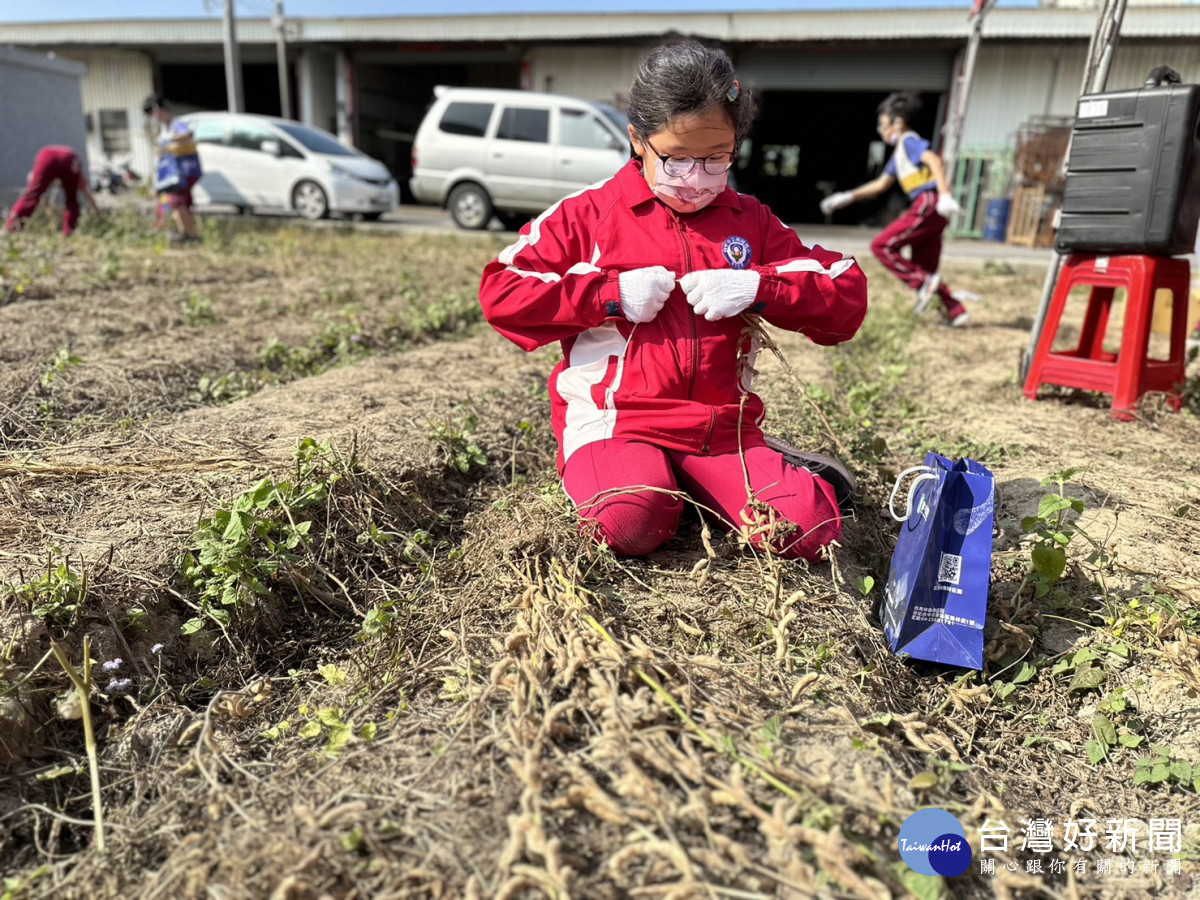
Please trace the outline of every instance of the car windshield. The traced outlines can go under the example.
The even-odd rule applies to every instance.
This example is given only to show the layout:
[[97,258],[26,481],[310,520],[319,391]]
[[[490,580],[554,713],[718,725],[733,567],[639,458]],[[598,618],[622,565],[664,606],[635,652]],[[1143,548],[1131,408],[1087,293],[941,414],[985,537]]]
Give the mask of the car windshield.
[[623,136],[627,133],[629,122],[624,113],[605,103],[601,102],[594,102],[595,107],[600,110],[609,121],[616,125],[619,133]]
[[340,143],[331,135],[299,125],[288,123],[276,123],[276,127],[294,139],[306,149],[315,153],[334,156],[359,156],[358,152]]

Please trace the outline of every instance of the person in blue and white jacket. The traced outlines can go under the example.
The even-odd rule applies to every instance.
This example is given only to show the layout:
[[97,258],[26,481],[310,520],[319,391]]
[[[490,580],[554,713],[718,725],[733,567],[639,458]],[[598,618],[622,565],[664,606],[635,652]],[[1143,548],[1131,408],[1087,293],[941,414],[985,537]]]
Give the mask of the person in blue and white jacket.
[[[885,267],[917,292],[914,312],[923,313],[936,295],[944,308],[944,323],[959,328],[967,324],[969,316],[959,299],[941,279],[938,272],[942,247],[942,237],[950,216],[961,210],[950,191],[941,157],[931,149],[930,142],[910,129],[909,122],[920,108],[920,99],[913,92],[897,92],[889,95],[878,106],[877,130],[883,140],[896,148],[880,177],[850,190],[831,194],[820,203],[821,211],[827,215],[849,204],[880,195],[890,189],[898,181],[911,200],[910,208],[876,237],[871,246],[872,251]],[[910,247],[910,258],[900,255],[904,246]]]
[[159,214],[161,218],[172,215],[179,229],[171,234],[171,241],[179,243],[199,243],[201,239],[198,234],[193,208],[192,188],[201,176],[199,159],[192,133],[187,123],[173,116],[166,101],[159,95],[150,95],[144,101],[143,112],[161,127],[155,142],[158,158],[173,157],[182,180],[158,194]]

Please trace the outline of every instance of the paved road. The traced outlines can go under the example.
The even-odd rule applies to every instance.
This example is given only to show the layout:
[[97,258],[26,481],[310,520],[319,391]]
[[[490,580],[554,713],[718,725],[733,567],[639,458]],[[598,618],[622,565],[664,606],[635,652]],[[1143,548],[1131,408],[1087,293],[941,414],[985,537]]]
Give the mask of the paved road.
[[[1051,261],[1052,251],[1048,249],[1030,248],[989,241],[951,238],[947,240],[943,253],[944,258],[960,261],[1000,261],[1046,267]],[[814,244],[856,255],[868,255],[870,242],[879,231],[874,228],[799,224],[794,227],[806,244]],[[377,223],[361,225],[368,228],[391,228],[404,231],[459,231],[445,211],[435,207],[404,204]],[[498,231],[499,225],[493,221],[492,228]]]
[[[1049,249],[1023,247],[999,242],[965,238],[946,238],[943,250],[943,258],[958,261],[991,261],[1033,265],[1045,268],[1051,261],[1054,252]],[[878,229],[853,226],[803,225],[793,226],[803,240],[810,244],[815,243],[859,256],[870,255],[870,243],[878,233]]]
[[[291,220],[314,227],[341,228],[349,227],[373,231],[385,231],[465,234],[453,222],[446,211],[437,207],[405,204],[373,223],[357,222],[350,219],[333,219],[312,223],[297,219]],[[1024,264],[1045,268],[1052,259],[1052,250],[1021,247],[998,242],[951,238],[946,241],[942,257],[956,261],[1001,261],[1016,265]],[[858,256],[870,255],[869,243],[879,231],[874,228],[843,226],[798,224],[794,227],[807,245],[815,244]],[[98,200],[102,207],[142,205],[148,210],[153,208],[151,201],[129,194],[116,197],[100,193]],[[236,216],[231,207],[215,207],[201,211],[201,215],[221,215]],[[283,219],[287,214],[264,213],[263,217]],[[502,232],[499,225],[494,219],[491,227],[493,231]]]

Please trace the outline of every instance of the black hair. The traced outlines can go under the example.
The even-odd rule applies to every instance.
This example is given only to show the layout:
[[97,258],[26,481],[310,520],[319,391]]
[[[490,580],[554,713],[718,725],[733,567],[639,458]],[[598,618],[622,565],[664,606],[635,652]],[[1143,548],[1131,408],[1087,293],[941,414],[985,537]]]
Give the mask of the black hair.
[[151,94],[146,97],[143,103],[142,107],[144,114],[149,115],[153,114],[158,108],[167,109],[168,105],[164,98],[157,94]]
[[890,93],[877,107],[877,114],[886,115],[890,118],[899,118],[911,124],[913,117],[920,111],[922,103],[918,95],[911,91]]
[[630,90],[628,118],[638,136],[644,139],[670,125],[681,116],[699,114],[718,107],[724,112],[739,142],[746,136],[754,119],[756,108],[752,92],[736,80],[732,61],[724,51],[705,47],[694,40],[656,47],[642,58]]

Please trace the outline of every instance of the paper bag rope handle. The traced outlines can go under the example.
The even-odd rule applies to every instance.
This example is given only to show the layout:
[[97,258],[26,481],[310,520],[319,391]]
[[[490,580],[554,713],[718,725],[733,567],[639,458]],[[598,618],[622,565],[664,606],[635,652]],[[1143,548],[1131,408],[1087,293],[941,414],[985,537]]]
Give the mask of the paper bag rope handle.
[[[937,471],[931,467],[922,465],[909,468],[900,473],[893,488],[889,502],[889,511],[893,519],[899,522],[906,522],[911,515],[914,497],[918,487],[924,480],[937,479],[938,475]],[[894,504],[901,486],[905,479],[910,475],[918,472],[923,473],[914,478],[909,488],[904,516],[897,515]]]

